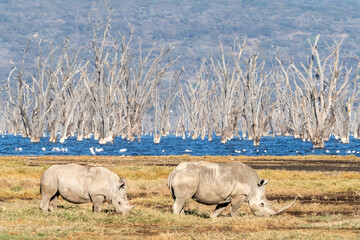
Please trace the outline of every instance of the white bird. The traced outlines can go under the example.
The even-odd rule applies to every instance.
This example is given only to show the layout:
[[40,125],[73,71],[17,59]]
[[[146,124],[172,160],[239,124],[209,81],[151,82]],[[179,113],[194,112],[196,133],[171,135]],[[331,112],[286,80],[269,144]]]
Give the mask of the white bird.
[[94,155],[96,154],[93,147],[89,148],[90,152]]
[[18,148],[18,151],[22,151],[22,148]]
[[264,150],[265,154],[267,151],[268,150]]
[[44,147],[42,147],[42,151],[46,151],[46,148]]
[[192,150],[186,149],[185,152],[192,152]]
[[245,149],[241,150],[244,152],[247,150]]
[[98,152],[102,152],[103,150],[103,148],[95,148],[95,151]]
[[120,149],[119,152],[126,152],[128,150],[124,148],[125,149]]
[[165,152],[165,150],[162,150],[162,152]]
[[60,148],[56,147],[55,146],[52,150],[52,151],[56,151],[57,152],[61,151]]
[[329,153],[329,150],[326,150],[326,153]]
[[340,153],[340,150],[337,150],[336,153]]
[[235,150],[235,153],[241,153],[241,151],[239,150]]

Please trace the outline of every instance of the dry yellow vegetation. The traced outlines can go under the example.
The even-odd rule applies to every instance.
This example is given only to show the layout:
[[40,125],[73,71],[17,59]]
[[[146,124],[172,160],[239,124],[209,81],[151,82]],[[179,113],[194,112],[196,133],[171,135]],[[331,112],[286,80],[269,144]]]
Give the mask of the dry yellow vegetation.
[[[230,161],[232,157],[201,157],[193,158],[189,156],[149,157],[138,157],[138,164],[135,157],[125,158],[124,162],[117,162],[119,157],[40,157],[35,161],[25,157],[0,157],[0,239],[145,239],[266,239],[357,239],[360,232],[359,203],[360,195],[360,172],[330,171],[293,171],[264,169],[256,170],[260,176],[270,180],[267,186],[267,194],[270,199],[279,199],[274,207],[280,207],[295,196],[300,195],[298,202],[284,214],[270,218],[259,218],[252,215],[247,205],[242,206],[238,217],[232,218],[227,210],[218,219],[209,219],[209,215],[214,207],[199,204],[191,200],[185,205],[186,216],[174,216],[171,211],[173,201],[166,185],[167,176],[177,162],[193,160]],[[133,212],[127,216],[115,215],[111,204],[105,204],[103,213],[96,214],[91,211],[92,204],[73,205],[60,198],[58,212],[44,214],[39,209],[40,196],[39,191],[39,184],[42,173],[53,163],[82,161],[88,164],[104,165],[119,175],[127,178],[129,185],[128,197],[131,203],[137,205]],[[149,165],[157,160],[164,165]],[[348,161],[349,159],[335,157],[337,161]],[[262,158],[272,162],[272,157]]]

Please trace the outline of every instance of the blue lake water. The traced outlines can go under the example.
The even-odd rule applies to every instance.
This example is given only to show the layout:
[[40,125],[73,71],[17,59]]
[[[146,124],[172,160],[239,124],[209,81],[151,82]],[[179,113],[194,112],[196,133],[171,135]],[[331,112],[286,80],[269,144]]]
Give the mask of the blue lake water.
[[123,156],[152,155],[156,156],[167,155],[181,155],[186,154],[195,156],[212,155],[212,156],[219,155],[224,156],[231,155],[235,156],[239,155],[254,156],[261,155],[282,156],[305,155],[313,154],[318,155],[354,155],[360,157],[360,140],[350,137],[350,144],[343,144],[333,138],[325,143],[325,149],[313,149],[311,143],[290,137],[262,137],[259,147],[253,147],[253,141],[247,140],[234,139],[225,144],[220,144],[220,138],[216,137],[210,142],[207,140],[193,140],[190,138],[184,139],[170,135],[170,136],[161,139],[161,144],[153,144],[153,136],[142,136],[141,141],[129,142],[119,137],[111,144],[101,145],[96,141],[92,139],[85,139],[82,141],[76,141],[76,137],[68,139],[65,143],[50,143],[47,138],[42,138],[39,143],[31,143],[30,139],[19,136],[8,135],[0,136],[0,155],[30,155],[34,156],[45,155],[94,155],[92,154],[107,156],[111,155],[116,156]]

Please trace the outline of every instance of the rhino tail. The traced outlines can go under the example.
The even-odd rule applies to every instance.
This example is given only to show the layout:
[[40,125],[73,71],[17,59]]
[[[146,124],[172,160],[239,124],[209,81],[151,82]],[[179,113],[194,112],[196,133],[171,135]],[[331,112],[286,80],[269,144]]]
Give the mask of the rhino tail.
[[175,195],[174,190],[172,184],[173,175],[174,175],[172,171],[168,177],[168,181],[167,184],[170,191],[173,199],[175,199]]

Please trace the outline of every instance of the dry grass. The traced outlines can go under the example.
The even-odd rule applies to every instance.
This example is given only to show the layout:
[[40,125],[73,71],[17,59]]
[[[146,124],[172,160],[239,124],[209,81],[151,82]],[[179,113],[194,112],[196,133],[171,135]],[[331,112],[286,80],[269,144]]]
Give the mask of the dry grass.
[[[103,213],[95,214],[91,212],[91,204],[74,205],[60,199],[58,212],[43,214],[38,208],[40,199],[39,190],[39,183],[41,175],[49,165],[27,166],[22,158],[0,158],[0,239],[144,239],[242,239],[357,239],[360,232],[359,206],[347,203],[326,204],[315,202],[306,203],[299,201],[285,214],[271,218],[258,218],[253,216],[246,203],[239,211],[239,217],[233,218],[229,217],[229,209],[220,217],[214,220],[207,218],[215,206],[204,206],[191,200],[186,203],[186,216],[175,216],[171,213],[172,199],[166,185],[166,180],[169,173],[174,167],[170,166],[151,166],[130,164],[117,166],[111,166],[107,167],[121,176],[126,177],[129,183],[129,189],[128,196],[132,204],[138,205],[129,216],[115,215],[111,205],[105,204]],[[273,170],[257,170],[258,174],[264,178],[270,179],[267,189],[268,195],[284,195],[291,197],[299,194],[306,196],[342,193],[350,193],[355,195],[360,193],[360,174],[356,172],[316,172]],[[275,207],[282,206],[286,202],[280,201]],[[85,161],[90,157],[79,157]],[[161,161],[167,161],[165,157]],[[188,161],[187,156],[183,158]]]

